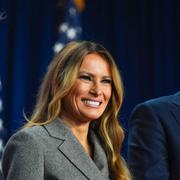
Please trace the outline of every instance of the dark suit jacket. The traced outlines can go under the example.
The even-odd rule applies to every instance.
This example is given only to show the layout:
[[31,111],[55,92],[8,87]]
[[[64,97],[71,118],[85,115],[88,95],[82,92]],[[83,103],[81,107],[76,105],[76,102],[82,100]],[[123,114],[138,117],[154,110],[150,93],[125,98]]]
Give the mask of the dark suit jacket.
[[10,180],[88,180],[108,180],[109,173],[106,155],[95,133],[90,129],[90,138],[94,146],[94,159],[92,160],[90,156],[85,152],[83,148],[67,126],[59,120],[55,120],[49,124],[42,126],[36,126],[29,128],[24,129],[12,136],[6,146],[3,157],[3,162],[2,166],[3,172],[5,179]]
[[180,180],[180,91],[176,94],[148,101],[137,106],[132,113],[129,123],[129,131],[128,154],[128,161],[130,169],[131,170],[135,180]]

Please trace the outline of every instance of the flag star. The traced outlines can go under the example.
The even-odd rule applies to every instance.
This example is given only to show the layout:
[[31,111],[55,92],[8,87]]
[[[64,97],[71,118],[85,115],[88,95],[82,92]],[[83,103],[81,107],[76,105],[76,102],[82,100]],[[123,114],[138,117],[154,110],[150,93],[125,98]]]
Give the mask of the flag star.
[[62,25],[61,23],[60,30],[60,31],[65,32],[67,31],[68,27],[68,23],[63,23]]
[[64,45],[61,43],[56,43],[54,46],[54,52],[57,53],[62,49]]
[[70,39],[74,39],[76,36],[76,32],[75,28],[71,28],[67,30],[67,37]]
[[71,14],[72,16],[76,14],[76,9],[72,7],[72,8],[69,9],[70,16]]

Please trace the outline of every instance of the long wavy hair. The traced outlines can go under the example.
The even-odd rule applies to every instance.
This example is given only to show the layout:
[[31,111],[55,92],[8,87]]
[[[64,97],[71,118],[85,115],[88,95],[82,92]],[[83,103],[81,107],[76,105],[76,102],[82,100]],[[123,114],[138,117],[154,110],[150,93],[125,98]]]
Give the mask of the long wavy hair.
[[122,143],[124,139],[124,133],[123,129],[120,125],[118,119],[118,114],[120,110],[122,104],[123,98],[123,85],[121,77],[117,67],[113,58],[107,50],[101,45],[97,43],[86,41],[81,41],[77,42],[72,42],[66,45],[53,59],[50,64],[40,87],[37,100],[32,116],[28,120],[24,127],[30,127],[36,125],[42,125],[47,124],[59,117],[62,109],[62,100],[70,91],[74,84],[78,76],[79,70],[83,60],[87,54],[95,53],[101,56],[105,60],[107,61],[111,69],[112,79],[112,94],[108,104],[102,116],[97,120],[91,122],[91,127],[95,129],[104,147],[107,156],[109,168],[113,179],[118,180],[130,180],[131,178],[129,171],[124,160],[120,154]]

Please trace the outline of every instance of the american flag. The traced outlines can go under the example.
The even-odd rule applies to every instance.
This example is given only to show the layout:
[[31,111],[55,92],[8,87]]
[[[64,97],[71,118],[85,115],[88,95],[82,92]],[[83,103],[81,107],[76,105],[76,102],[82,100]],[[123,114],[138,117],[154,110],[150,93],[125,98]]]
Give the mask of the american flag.
[[80,40],[82,37],[82,31],[80,17],[80,12],[78,9],[76,4],[74,0],[67,0],[65,6],[65,16],[64,20],[62,24],[60,24],[59,29],[59,38],[57,42],[55,43],[54,48],[54,52],[56,53],[60,51],[63,47],[66,44],[71,41],[78,40]]

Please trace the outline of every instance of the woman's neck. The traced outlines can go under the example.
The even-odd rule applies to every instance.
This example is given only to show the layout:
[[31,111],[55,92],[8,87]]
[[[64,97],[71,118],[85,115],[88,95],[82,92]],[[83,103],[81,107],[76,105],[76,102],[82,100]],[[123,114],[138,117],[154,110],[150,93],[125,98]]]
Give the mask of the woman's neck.
[[90,122],[82,122],[71,120],[69,118],[62,116],[60,117],[63,122],[69,127],[74,135],[83,147],[86,152],[92,157],[93,152],[91,143],[89,142],[88,137],[89,128]]

